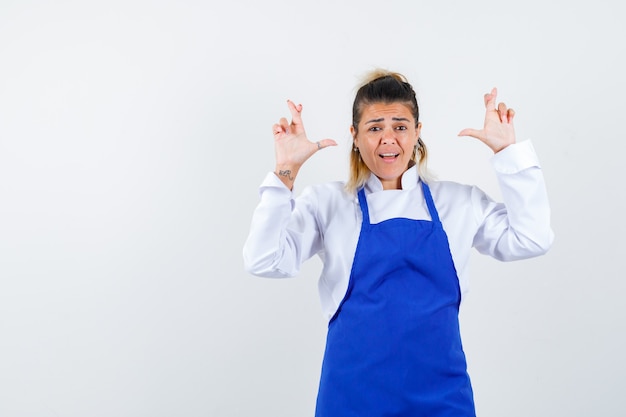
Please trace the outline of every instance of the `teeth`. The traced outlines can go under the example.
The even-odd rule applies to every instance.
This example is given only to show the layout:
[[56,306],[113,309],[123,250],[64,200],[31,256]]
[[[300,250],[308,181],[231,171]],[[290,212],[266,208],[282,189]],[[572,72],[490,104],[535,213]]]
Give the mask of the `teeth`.
[[384,154],[380,154],[380,156],[385,157],[394,157],[398,155],[399,154],[391,153],[382,153]]

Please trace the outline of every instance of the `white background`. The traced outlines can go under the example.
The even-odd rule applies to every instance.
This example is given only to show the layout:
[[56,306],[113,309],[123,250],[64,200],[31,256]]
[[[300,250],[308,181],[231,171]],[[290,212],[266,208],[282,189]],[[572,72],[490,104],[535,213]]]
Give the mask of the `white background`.
[[502,100],[515,109],[518,139],[532,138],[543,165],[551,201],[556,242],[546,257],[505,264],[476,254],[472,261],[472,289],[461,310],[464,341],[480,417],[624,416],[626,335],[624,310],[625,205],[621,152],[624,133],[626,25],[618,1],[358,1],[192,1],[188,0],[30,1],[1,0],[0,7],[0,417],[199,416],[312,416],[326,331],[315,289],[320,262],[311,259],[298,279],[272,280],[253,277],[243,271],[241,252],[262,177],[273,168],[272,124],[287,114],[286,98],[303,103],[305,123],[310,139],[334,138],[341,145],[316,154],[300,173],[297,186],[346,177],[352,97],[361,74],[378,66],[404,73],[417,90],[422,114],[422,136],[431,151],[430,168],[440,178],[476,184],[498,199],[499,192],[489,164],[490,151],[476,140],[455,136],[462,128],[483,126],[483,94],[496,85]]

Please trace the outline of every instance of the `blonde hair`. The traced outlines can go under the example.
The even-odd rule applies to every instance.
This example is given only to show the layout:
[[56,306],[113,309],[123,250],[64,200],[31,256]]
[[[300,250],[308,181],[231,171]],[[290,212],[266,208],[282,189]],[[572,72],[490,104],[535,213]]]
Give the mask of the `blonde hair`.
[[[419,120],[419,108],[414,90],[402,74],[381,69],[375,69],[365,75],[357,91],[353,105],[352,124],[354,131],[354,135],[358,135],[358,125],[365,107],[377,103],[400,103],[406,105],[412,112],[417,128]],[[362,159],[357,148],[353,145],[350,154],[349,178],[346,187],[347,191],[354,193],[362,187],[372,173]],[[420,177],[426,181],[430,177],[426,169],[427,155],[427,149],[420,137],[413,152],[409,166],[417,164]]]

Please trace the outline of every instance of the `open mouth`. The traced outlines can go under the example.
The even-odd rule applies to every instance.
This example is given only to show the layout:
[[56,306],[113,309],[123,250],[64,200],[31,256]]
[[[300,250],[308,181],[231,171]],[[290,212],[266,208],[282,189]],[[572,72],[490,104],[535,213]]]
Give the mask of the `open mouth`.
[[379,154],[379,157],[386,160],[391,160],[396,158],[400,155],[397,153],[381,153],[383,154]]

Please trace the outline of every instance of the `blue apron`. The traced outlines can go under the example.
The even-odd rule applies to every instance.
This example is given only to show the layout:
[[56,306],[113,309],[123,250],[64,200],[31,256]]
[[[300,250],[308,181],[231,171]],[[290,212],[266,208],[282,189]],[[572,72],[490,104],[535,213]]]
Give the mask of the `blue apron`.
[[458,317],[460,298],[458,279],[447,240],[428,186],[422,182],[422,188],[432,221],[395,218],[371,225],[367,203],[363,188],[358,194],[363,220],[347,291],[329,325],[316,408],[316,417],[412,417],[475,416],[473,395],[461,342]]

